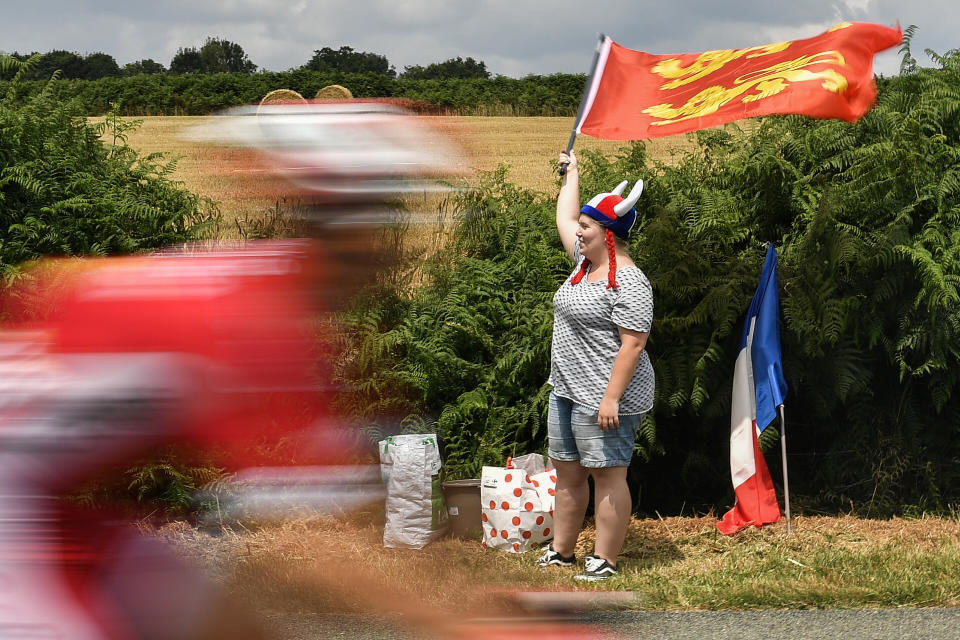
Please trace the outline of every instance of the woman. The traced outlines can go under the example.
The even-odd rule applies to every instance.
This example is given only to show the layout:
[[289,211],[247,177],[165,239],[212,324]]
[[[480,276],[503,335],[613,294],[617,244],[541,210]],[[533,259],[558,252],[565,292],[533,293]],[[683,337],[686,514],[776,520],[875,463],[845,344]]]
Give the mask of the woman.
[[553,297],[555,312],[550,383],[553,387],[549,409],[549,454],[557,471],[554,539],[538,562],[542,566],[575,564],[574,550],[589,500],[588,476],[594,479],[596,530],[595,552],[586,558],[585,571],[575,577],[582,580],[601,580],[617,575],[617,558],[622,548],[632,508],[626,477],[640,420],[653,405],[654,373],[645,347],[654,314],[651,284],[627,253],[627,241],[637,215],[633,206],[643,188],[640,180],[625,199],[621,197],[626,181],[611,193],[598,195],[581,209],[576,156],[561,152],[558,163],[567,165],[557,202],[556,224],[564,247],[577,268]]

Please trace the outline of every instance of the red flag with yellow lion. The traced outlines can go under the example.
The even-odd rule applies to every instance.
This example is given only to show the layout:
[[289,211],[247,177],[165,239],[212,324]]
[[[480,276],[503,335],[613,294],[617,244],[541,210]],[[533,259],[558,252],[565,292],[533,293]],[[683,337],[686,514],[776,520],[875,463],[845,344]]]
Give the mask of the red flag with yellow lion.
[[874,54],[902,42],[901,29],[866,23],[842,23],[815,37],[740,49],[719,50],[693,54],[657,55],[626,49],[604,36],[598,47],[594,70],[589,78],[574,131],[599,138],[627,140],[656,138],[698,130],[748,117],[788,113],[856,121],[872,107],[876,94],[872,72]]

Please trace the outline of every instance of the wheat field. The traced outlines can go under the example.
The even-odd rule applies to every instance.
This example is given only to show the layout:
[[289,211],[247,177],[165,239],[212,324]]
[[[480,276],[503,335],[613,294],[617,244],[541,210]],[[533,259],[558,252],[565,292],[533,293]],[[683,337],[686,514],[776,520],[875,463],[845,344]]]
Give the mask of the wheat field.
[[[179,158],[177,168],[172,177],[194,192],[218,202],[225,221],[225,229],[231,228],[237,218],[255,218],[277,208],[277,193],[262,174],[237,170],[236,151],[196,142],[187,136],[190,128],[202,126],[206,119],[214,116],[160,116],[143,118],[141,127],[129,134],[128,143],[143,154],[161,152],[166,159]],[[554,194],[558,186],[557,177],[553,170],[558,152],[565,148],[573,125],[573,118],[551,117],[437,117],[429,119],[461,150],[463,172],[469,181],[485,171],[491,171],[501,164],[508,165],[508,178],[517,185],[548,194]],[[694,144],[686,135],[647,142],[647,150],[652,157],[668,162],[693,148]],[[614,155],[627,144],[620,141],[605,141],[580,135],[575,146],[576,150],[596,150],[608,156]]]

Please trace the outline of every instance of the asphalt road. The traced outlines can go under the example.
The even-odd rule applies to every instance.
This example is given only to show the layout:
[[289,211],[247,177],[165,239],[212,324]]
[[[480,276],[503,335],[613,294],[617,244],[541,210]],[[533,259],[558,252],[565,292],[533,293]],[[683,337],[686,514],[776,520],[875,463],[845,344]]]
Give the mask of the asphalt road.
[[[590,628],[612,632],[615,637],[657,640],[815,640],[823,639],[864,640],[957,640],[960,636],[960,609],[884,609],[880,610],[805,610],[730,612],[597,612],[584,614],[568,622],[567,632],[577,629],[585,632],[583,638],[590,637]],[[333,638],[403,640],[429,639],[435,636],[405,631],[401,625],[377,619],[342,615],[272,615],[266,621],[280,640],[309,640]],[[557,636],[534,632],[548,627],[556,631],[561,622],[554,619],[537,628],[537,620],[475,621],[478,639],[483,638],[485,626],[515,625],[516,637],[531,640]]]

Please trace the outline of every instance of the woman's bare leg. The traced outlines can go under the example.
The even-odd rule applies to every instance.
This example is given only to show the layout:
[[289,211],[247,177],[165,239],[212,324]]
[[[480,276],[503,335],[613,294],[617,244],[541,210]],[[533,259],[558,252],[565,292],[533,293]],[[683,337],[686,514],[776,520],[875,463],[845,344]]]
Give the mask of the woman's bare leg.
[[627,467],[610,467],[589,470],[594,479],[596,526],[596,539],[594,555],[602,558],[615,567],[618,556],[622,549],[632,511],[631,495],[626,481]]
[[583,467],[576,461],[552,461],[557,473],[556,497],[554,511],[554,538],[552,545],[554,550],[564,556],[572,556],[582,526],[589,500],[588,470]]

